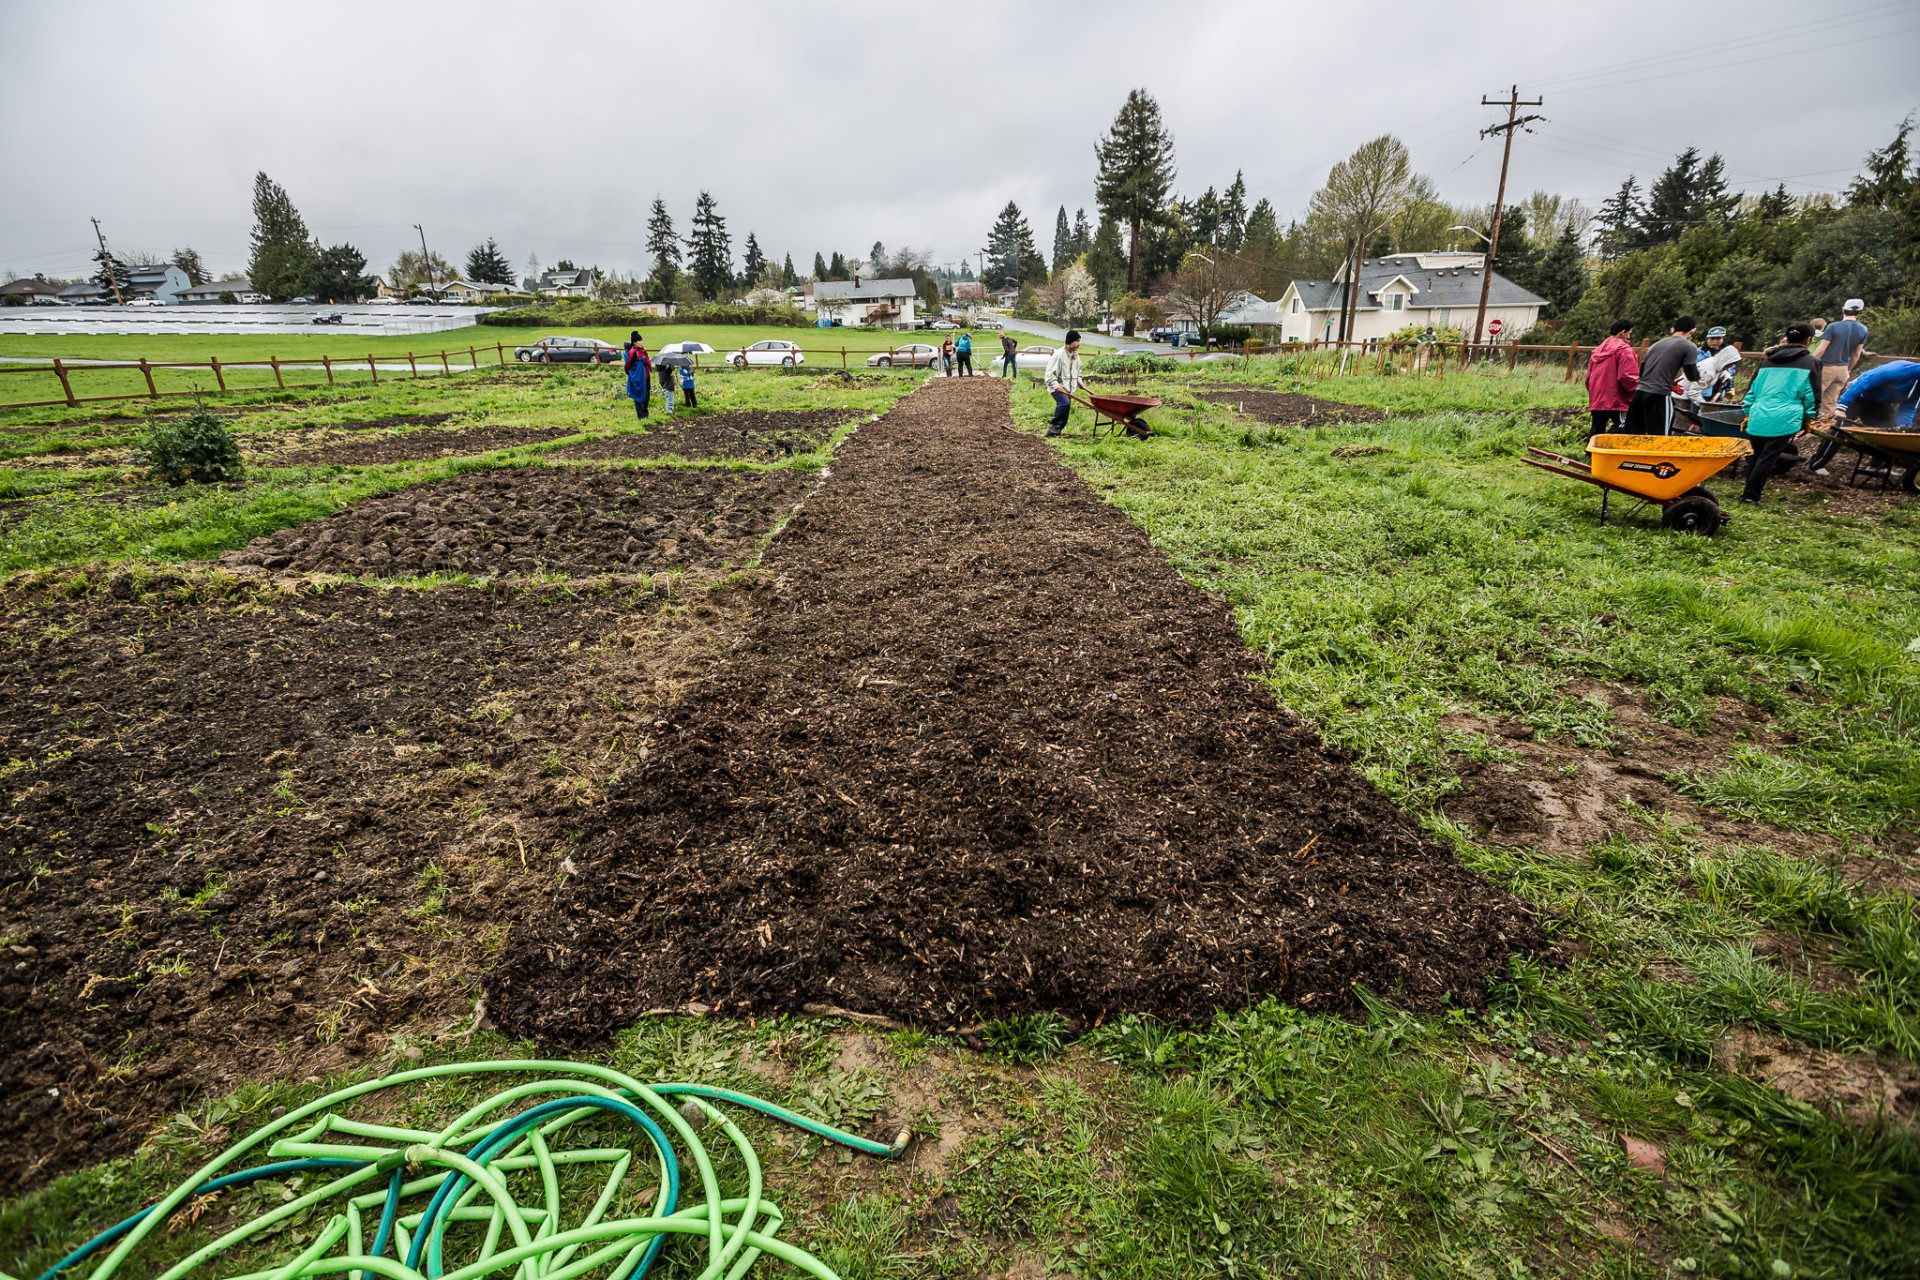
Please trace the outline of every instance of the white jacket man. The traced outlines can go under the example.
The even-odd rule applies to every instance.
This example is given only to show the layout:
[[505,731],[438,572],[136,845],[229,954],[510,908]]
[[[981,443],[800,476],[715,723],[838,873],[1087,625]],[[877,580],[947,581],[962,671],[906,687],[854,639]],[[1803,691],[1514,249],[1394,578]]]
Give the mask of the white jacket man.
[[1063,344],[1049,359],[1044,370],[1044,385],[1055,400],[1055,410],[1046,433],[1050,437],[1060,436],[1064,431],[1071,405],[1071,396],[1080,384],[1080,363],[1077,356],[1082,336],[1075,330],[1068,330]]

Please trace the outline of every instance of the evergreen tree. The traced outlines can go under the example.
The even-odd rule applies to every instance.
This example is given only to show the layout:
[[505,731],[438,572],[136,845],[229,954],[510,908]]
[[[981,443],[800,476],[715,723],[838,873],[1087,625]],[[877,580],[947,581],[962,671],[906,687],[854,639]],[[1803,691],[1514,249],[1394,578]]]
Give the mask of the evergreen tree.
[[262,171],[256,174],[253,206],[255,224],[252,231],[249,277],[255,289],[278,302],[297,295],[307,286],[319,253],[305,223],[285,191]]
[[834,281],[842,281],[848,278],[848,269],[846,261],[842,253],[836,250],[832,255],[828,268],[827,279]]
[[1238,252],[1245,242],[1248,216],[1246,201],[1246,187],[1242,170],[1236,170],[1235,179],[1226,192],[1221,204],[1220,219],[1220,246],[1229,252]]
[[812,278],[816,281],[829,279],[829,268],[822,254],[817,251],[814,259]]
[[1641,242],[1646,245],[1664,244],[1678,238],[1698,216],[1701,175],[1701,162],[1697,148],[1690,146],[1678,155],[1673,163],[1661,173],[1650,188],[1642,221],[1644,233]]
[[1548,318],[1558,318],[1566,316],[1588,286],[1588,278],[1579,232],[1567,225],[1539,258],[1532,288],[1549,302],[1542,314]]
[[1086,254],[1086,266],[1102,299],[1110,299],[1123,287],[1127,264],[1118,221],[1111,216],[1102,216]]
[[[1157,102],[1144,90],[1131,90],[1104,139],[1097,146],[1096,198],[1102,212],[1127,226],[1129,242],[1126,292],[1137,293],[1140,275],[1140,254],[1144,225],[1160,216],[1175,174],[1173,139],[1165,127]],[[1130,319],[1125,330],[1130,337],[1134,330]]]
[[99,264],[99,269],[92,278],[92,282],[103,289],[106,299],[129,303],[132,299],[128,266],[109,250],[102,249],[91,256]]
[[1263,198],[1254,205],[1247,218],[1239,253],[1251,262],[1256,274],[1253,291],[1263,297],[1278,297],[1292,278],[1292,273],[1287,267],[1285,242],[1270,200]]
[[647,228],[646,246],[651,256],[651,271],[647,293],[648,300],[658,303],[672,302],[676,295],[683,260],[680,243],[672,219],[663,199],[656,196],[652,203]]
[[1612,261],[1641,244],[1643,212],[1636,177],[1629,175],[1614,196],[1603,203],[1595,219],[1597,247],[1603,260]]
[[971,263],[963,260],[959,279],[970,282],[974,281],[975,277]]
[[785,288],[794,286],[797,281],[797,277],[791,256],[788,252],[784,257],[780,273],[780,287]]
[[1701,168],[1696,181],[1693,201],[1695,222],[1721,226],[1732,220],[1740,205],[1742,195],[1729,189],[1725,175],[1723,158],[1717,152],[1708,158]]
[[182,271],[188,278],[191,285],[198,286],[206,282],[208,278],[200,256],[197,251],[190,247],[175,249],[170,262]]
[[1894,139],[1884,148],[1869,152],[1864,162],[1864,172],[1854,180],[1847,192],[1849,204],[1880,208],[1896,207],[1913,197],[1916,187],[1920,187],[1920,164],[1915,163],[1910,140],[1914,127],[1914,116],[1909,114],[1897,129]]
[[1065,206],[1061,205],[1057,211],[1053,240],[1051,270],[1056,273],[1063,270],[1075,257],[1071,226]]
[[732,284],[731,245],[724,218],[718,214],[716,202],[709,192],[702,190],[697,199],[688,240],[688,271],[694,286],[702,299],[716,301]]
[[760,284],[762,275],[766,272],[768,264],[758,244],[755,234],[750,231],[746,239],[743,256],[743,271],[742,278],[747,287],[754,287]]
[[[322,301],[332,303],[359,301],[369,292],[369,281],[365,274],[366,258],[353,245],[344,243],[328,247],[318,252],[313,270],[305,287],[307,293]],[[502,271],[507,272],[507,265],[503,258],[499,263]],[[510,284],[510,278],[493,282]],[[469,275],[477,281],[485,278]]]
[[1085,208],[1083,207],[1076,210],[1072,231],[1073,245],[1073,255],[1076,259],[1085,254],[1091,249],[1093,233]]
[[[474,282],[513,285],[512,267],[498,248],[497,241],[490,237],[484,244],[475,246],[466,257],[466,278]],[[361,264],[364,268],[364,258]]]
[[1182,255],[1188,247],[1204,248],[1219,245],[1222,221],[1221,200],[1214,188],[1209,186],[1201,196],[1186,207],[1187,220],[1191,239],[1188,245],[1181,246]]
[[872,247],[868,264],[868,269],[871,275],[876,277],[884,276],[888,270],[888,254],[882,241],[876,240]]
[[1032,280],[1037,272],[1040,279],[1045,278],[1045,265],[1037,250],[1030,227],[1015,202],[1010,201],[1000,213],[988,237],[985,282],[990,288],[1001,289]]

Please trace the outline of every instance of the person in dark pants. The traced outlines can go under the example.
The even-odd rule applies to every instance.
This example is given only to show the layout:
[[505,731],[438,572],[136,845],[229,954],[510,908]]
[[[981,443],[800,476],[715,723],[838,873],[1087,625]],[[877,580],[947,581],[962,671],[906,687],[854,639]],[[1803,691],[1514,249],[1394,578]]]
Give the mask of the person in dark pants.
[[1669,336],[1651,345],[1641,363],[1641,375],[1636,393],[1627,408],[1624,431],[1629,434],[1665,435],[1670,432],[1673,383],[1683,372],[1689,381],[1698,382],[1697,350],[1691,336],[1697,324],[1692,316],[1681,316],[1673,322]]
[[659,363],[657,366],[663,398],[664,413],[669,417],[673,416],[676,381],[676,370],[671,363]]
[[958,373],[962,376],[973,377],[973,370],[971,361],[972,349],[972,341],[970,332],[963,332],[958,338],[956,345],[956,353],[958,365]]
[[1000,340],[1003,354],[1003,377],[1012,378],[1017,377],[1017,345],[1015,339],[1009,333],[1003,333]]
[[1812,333],[1810,325],[1794,324],[1786,330],[1786,342],[1768,351],[1746,394],[1745,430],[1754,448],[1741,501],[1749,505],[1758,504],[1767,481],[1779,468],[1794,439],[1818,411],[1819,368],[1806,344]]
[[1062,435],[1069,416],[1072,393],[1077,389],[1080,379],[1078,353],[1082,336],[1077,331],[1071,329],[1066,332],[1064,345],[1057,350],[1047,363],[1044,376],[1045,385],[1055,402],[1055,410],[1046,433],[1050,437]]
[[696,386],[694,365],[690,362],[681,367],[680,378],[680,385],[684,406],[689,410],[697,409]]
[[634,403],[637,418],[643,421],[648,418],[648,406],[651,384],[652,364],[638,330],[630,331],[630,337],[626,348],[624,365],[627,381],[627,393]]
[[1622,416],[1639,384],[1639,361],[1632,345],[1632,323],[1624,319],[1613,322],[1608,337],[1591,353],[1587,375],[1591,419],[1589,436],[1621,430]]

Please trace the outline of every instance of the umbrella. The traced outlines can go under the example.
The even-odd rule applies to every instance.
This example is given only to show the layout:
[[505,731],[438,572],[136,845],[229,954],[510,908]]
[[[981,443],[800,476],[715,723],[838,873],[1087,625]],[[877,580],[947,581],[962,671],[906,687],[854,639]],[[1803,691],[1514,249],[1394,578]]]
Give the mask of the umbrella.
[[690,355],[715,353],[715,348],[699,341],[683,341],[666,344],[660,348],[660,354],[685,354]]
[[655,356],[654,363],[659,366],[692,366],[694,362],[693,355],[672,351]]

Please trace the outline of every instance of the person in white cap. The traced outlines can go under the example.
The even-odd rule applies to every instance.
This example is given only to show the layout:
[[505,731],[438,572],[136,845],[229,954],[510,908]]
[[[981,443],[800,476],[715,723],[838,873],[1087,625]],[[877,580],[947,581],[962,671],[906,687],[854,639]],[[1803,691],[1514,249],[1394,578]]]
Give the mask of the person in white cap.
[[1850,298],[1844,303],[1842,320],[1827,327],[1813,353],[1820,370],[1819,416],[1831,420],[1838,397],[1866,352],[1868,329],[1858,318],[1865,305],[1860,298]]

